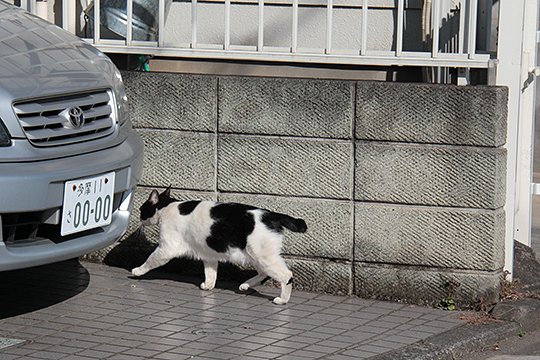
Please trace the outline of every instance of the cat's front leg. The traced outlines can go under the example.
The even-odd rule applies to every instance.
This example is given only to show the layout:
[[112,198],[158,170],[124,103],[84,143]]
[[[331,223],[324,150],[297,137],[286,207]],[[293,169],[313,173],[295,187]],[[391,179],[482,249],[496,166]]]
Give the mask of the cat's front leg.
[[148,258],[144,264],[139,267],[132,269],[132,275],[136,277],[142,276],[151,270],[161,266],[165,264],[173,258],[173,254],[169,251],[163,248],[158,246],[154,251]]
[[199,285],[202,290],[212,290],[215,286],[217,275],[218,262],[216,261],[204,261],[204,265],[205,281]]

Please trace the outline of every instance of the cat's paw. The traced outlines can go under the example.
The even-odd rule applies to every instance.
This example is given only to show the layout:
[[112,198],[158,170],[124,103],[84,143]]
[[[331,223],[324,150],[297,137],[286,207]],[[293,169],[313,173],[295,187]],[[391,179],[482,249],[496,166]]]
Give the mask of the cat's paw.
[[145,274],[144,270],[141,269],[141,267],[133,268],[131,272],[133,276],[138,277],[139,277]]
[[287,303],[287,301],[283,300],[281,297],[277,297],[273,299],[273,303],[277,305],[283,305]]
[[243,283],[239,286],[239,290],[241,291],[245,291],[249,289],[250,287],[251,286],[247,283]]
[[203,290],[212,290],[215,286],[215,284],[208,284],[208,285],[204,282],[200,284],[200,289]]

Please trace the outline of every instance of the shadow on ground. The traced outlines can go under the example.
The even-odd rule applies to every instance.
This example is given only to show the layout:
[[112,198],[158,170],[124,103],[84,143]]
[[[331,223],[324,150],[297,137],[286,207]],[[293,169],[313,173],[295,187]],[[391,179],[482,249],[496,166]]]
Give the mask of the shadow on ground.
[[[120,242],[112,249],[108,252],[103,261],[106,265],[123,268],[129,271],[134,268],[143,264],[155,248],[156,244],[146,239],[144,232],[140,231],[135,231]],[[193,284],[195,286],[199,286],[204,280],[204,269],[202,261],[183,258],[178,258],[172,260],[165,265],[157,269],[151,271],[138,279],[152,280],[151,279],[169,280]],[[238,286],[245,281],[256,275],[256,271],[248,269],[243,269],[228,263],[220,263],[218,270],[218,279],[216,284],[216,288],[230,290],[236,293],[240,293]],[[271,299],[273,298],[260,294],[255,289],[249,289],[245,294]]]
[[88,271],[81,265],[77,259],[73,259],[68,261],[42,266],[19,270],[0,272],[0,319],[3,319],[34,311],[45,308],[64,301],[84,291],[88,286],[90,277]]

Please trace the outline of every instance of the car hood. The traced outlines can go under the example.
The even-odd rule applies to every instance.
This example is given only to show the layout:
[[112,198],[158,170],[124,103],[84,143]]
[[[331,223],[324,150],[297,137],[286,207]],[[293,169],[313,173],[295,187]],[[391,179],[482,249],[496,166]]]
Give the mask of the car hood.
[[108,78],[114,73],[112,62],[103,54],[77,37],[19,8],[0,2],[0,106],[9,105],[19,100],[65,93],[71,93],[96,88],[110,87],[112,79]]

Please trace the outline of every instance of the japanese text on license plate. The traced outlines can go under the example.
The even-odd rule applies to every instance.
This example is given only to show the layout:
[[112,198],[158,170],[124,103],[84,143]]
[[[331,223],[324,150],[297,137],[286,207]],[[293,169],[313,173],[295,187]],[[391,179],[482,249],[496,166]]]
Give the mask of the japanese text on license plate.
[[64,188],[64,200],[61,227],[61,235],[63,236],[98,227],[110,224],[112,219],[115,172],[105,174],[90,178],[74,180],[66,182]]

